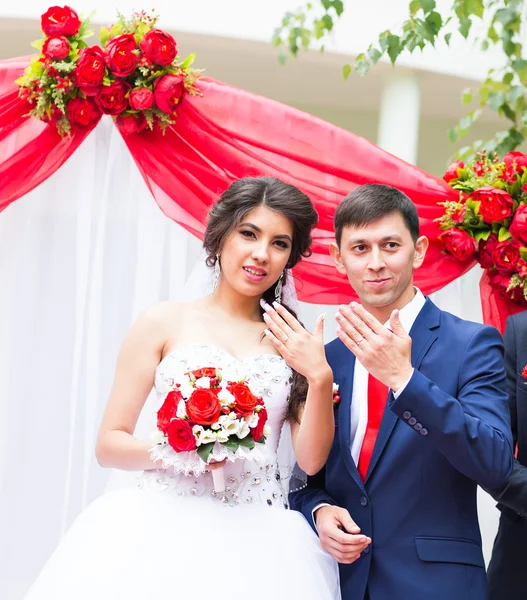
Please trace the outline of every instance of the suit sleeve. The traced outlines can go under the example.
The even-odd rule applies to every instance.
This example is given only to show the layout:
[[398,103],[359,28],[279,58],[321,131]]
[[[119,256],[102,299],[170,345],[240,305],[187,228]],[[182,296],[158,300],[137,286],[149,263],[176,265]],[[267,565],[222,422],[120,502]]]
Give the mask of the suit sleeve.
[[[507,507],[527,518],[527,468],[515,459],[512,473],[503,486],[493,489],[485,489],[498,503]],[[509,397],[509,404],[513,442],[513,447],[516,446],[518,433],[516,388],[517,384],[517,337],[514,319],[508,318],[504,336],[505,354],[505,363],[507,378],[507,385]]]
[[503,346],[501,336],[497,330],[491,327],[482,327],[477,329],[467,344],[461,365],[457,367],[458,373],[457,399],[442,390],[422,373],[415,369],[407,386],[390,408],[409,426],[415,425],[415,418],[423,427],[414,433],[421,436],[424,443],[433,444],[456,469],[482,486],[491,488],[503,485],[513,468],[513,452],[503,358]]
[[331,497],[325,489],[325,477],[326,467],[324,467],[315,476],[308,476],[306,487],[288,494],[291,508],[302,513],[317,535],[318,533],[313,518],[313,512],[316,507],[321,504],[325,504],[336,505],[336,503]]

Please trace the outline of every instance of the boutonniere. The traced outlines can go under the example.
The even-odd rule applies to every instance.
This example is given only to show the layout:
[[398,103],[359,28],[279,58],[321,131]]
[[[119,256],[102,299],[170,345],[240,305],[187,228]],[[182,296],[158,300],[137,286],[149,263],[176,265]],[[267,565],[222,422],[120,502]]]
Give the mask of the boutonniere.
[[[521,376],[526,379],[527,379],[527,365],[525,365],[521,373]],[[523,383],[527,385],[527,382],[525,382]]]
[[[341,399],[339,393],[339,385],[335,383],[333,383],[333,403],[334,405],[338,405],[340,403]],[[526,368],[527,370],[527,365]]]

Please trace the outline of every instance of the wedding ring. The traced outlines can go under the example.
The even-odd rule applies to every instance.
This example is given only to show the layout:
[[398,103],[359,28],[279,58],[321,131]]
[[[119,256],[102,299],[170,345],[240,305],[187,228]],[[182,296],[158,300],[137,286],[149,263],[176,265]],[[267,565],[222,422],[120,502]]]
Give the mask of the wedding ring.
[[281,342],[284,344],[286,344],[289,338],[288,337],[287,335],[284,340]]
[[360,346],[362,342],[362,340],[363,342],[365,338],[364,337],[360,337],[362,338],[357,342],[356,342],[359,347],[360,347]]

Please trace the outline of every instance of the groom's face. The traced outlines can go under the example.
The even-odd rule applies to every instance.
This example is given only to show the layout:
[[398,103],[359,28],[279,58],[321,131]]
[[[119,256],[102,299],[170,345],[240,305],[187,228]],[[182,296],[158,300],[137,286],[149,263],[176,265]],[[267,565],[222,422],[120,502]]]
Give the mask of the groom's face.
[[339,272],[347,276],[351,285],[359,297],[362,305],[381,320],[387,318],[393,309],[400,309],[413,298],[413,271],[422,264],[429,241],[424,237],[420,237],[415,244],[401,213],[392,213],[370,224],[360,227],[347,226],[343,229],[340,247],[332,244],[331,253]]

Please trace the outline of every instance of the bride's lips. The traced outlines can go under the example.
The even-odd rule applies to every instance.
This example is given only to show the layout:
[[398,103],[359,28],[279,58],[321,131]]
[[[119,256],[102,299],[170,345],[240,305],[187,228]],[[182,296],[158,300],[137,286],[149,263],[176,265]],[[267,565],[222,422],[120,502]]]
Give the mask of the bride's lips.
[[248,279],[259,282],[263,280],[267,276],[267,272],[263,269],[251,266],[244,266],[243,269]]

